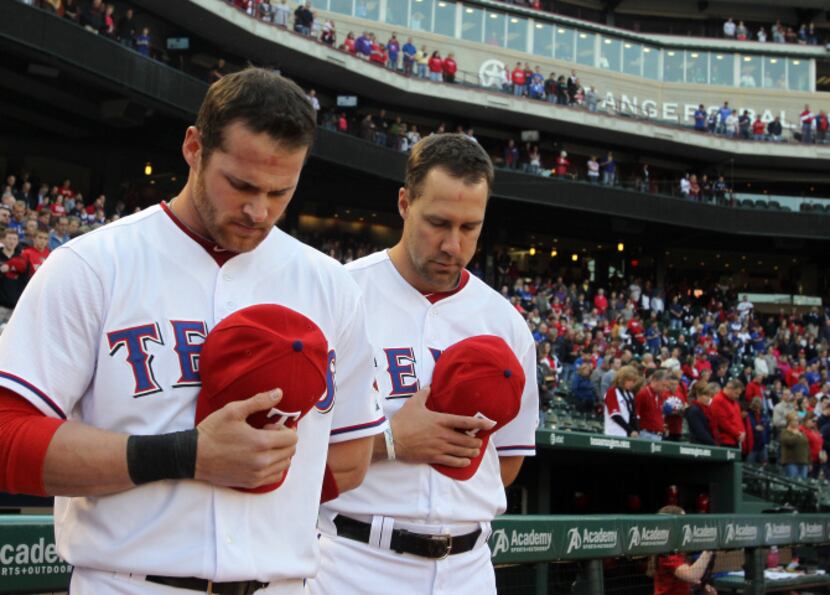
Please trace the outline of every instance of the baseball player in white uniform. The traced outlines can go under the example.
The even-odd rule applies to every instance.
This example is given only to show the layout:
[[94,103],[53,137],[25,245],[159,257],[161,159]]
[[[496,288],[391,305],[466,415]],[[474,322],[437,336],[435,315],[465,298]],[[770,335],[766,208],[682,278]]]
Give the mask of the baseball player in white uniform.
[[[315,575],[319,555],[315,529],[325,466],[341,490],[356,486],[369,464],[373,435],[386,426],[372,388],[373,363],[358,286],[339,264],[273,227],[292,197],[314,135],[314,113],[298,86],[266,70],[250,69],[224,78],[209,89],[195,126],[188,128],[182,151],[191,169],[186,186],[170,204],[157,205],[76,239],[55,251],[27,288],[0,342],[0,427],[13,430],[0,439],[0,467],[14,472],[1,480],[0,490],[54,494],[58,554],[75,567],[71,583],[72,595],[206,593],[305,593],[305,578]],[[282,304],[308,317],[320,327],[329,345],[327,391],[293,431],[282,426],[254,429],[245,422],[248,415],[278,405],[281,392],[274,390],[223,406],[193,429],[196,399],[199,391],[198,354],[206,334],[225,317],[243,307],[263,303]],[[244,493],[224,486],[256,487],[274,482],[291,461],[289,473],[280,488],[263,494]],[[41,452],[40,441],[15,442],[46,420],[52,431]]]
[[464,269],[475,253],[493,177],[491,161],[481,147],[460,134],[431,135],[415,146],[407,163],[406,186],[399,191],[398,206],[405,225],[398,245],[350,263],[347,267],[361,288],[369,317],[369,331],[375,352],[376,378],[390,430],[375,439],[373,462],[362,485],[322,506],[320,520],[322,563],[319,574],[310,583],[313,595],[394,594],[399,595],[495,593],[495,579],[488,542],[491,520],[506,509],[505,487],[516,478],[524,456],[534,455],[538,413],[538,388],[533,380],[525,383],[519,415],[492,435],[477,472],[469,480],[455,480],[435,470],[430,463],[464,468],[477,454],[482,442],[467,434],[487,427],[486,420],[432,412],[424,406],[435,362],[444,349],[471,335],[495,335],[504,339],[517,356],[528,379],[535,379],[536,354],[534,341],[524,321],[507,300]]

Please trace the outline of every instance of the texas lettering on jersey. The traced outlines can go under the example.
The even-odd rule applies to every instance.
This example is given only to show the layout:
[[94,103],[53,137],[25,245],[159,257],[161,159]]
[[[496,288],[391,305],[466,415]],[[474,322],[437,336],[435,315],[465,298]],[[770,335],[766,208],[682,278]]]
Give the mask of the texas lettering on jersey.
[[[106,333],[110,357],[115,358],[119,356],[119,352],[123,352],[123,361],[130,367],[134,380],[133,398],[139,398],[161,392],[165,390],[156,379],[153,363],[160,350],[172,351],[177,356],[179,371],[179,379],[170,387],[175,388],[201,386],[199,372],[199,355],[204,341],[207,336],[207,324],[203,321],[170,320],[173,341],[172,349],[166,347],[165,341],[159,322],[150,322],[112,331]],[[336,367],[336,353],[332,349],[328,355],[328,361],[326,377],[326,391],[316,405],[319,412],[327,414],[332,408],[336,391],[335,371]]]
[[[414,353],[414,349],[410,347],[383,348],[386,359],[387,373],[390,379],[391,389],[386,399],[394,399],[409,398],[421,388],[415,370],[416,359]],[[440,349],[429,348],[430,353],[436,363],[442,352]]]

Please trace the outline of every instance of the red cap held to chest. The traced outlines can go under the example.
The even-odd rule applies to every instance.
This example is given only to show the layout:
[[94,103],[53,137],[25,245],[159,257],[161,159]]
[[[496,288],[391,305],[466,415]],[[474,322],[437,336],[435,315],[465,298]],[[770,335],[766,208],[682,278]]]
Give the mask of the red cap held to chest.
[[[245,400],[260,393],[280,388],[284,396],[274,408],[256,413],[246,419],[253,428],[261,428],[268,424],[281,423],[290,428],[296,427],[300,420],[327,391],[327,341],[319,327],[304,315],[285,307],[272,304],[262,304],[241,309],[221,321],[208,335],[200,351],[199,364],[202,387],[197,400],[195,421],[197,425],[210,414],[233,401]],[[244,491],[260,493],[274,490],[282,484],[288,471],[277,482],[256,488],[235,488]]]
[[491,428],[468,433],[482,440],[479,457],[474,457],[468,467],[458,468],[435,464],[431,465],[439,472],[456,480],[467,480],[475,474],[480,465],[488,444],[490,435],[508,423],[518,415],[525,384],[525,376],[520,363],[511,349],[503,339],[489,335],[481,335],[465,339],[451,346],[441,353],[434,369],[430,393],[427,399],[426,406],[433,411],[480,418],[491,421]]

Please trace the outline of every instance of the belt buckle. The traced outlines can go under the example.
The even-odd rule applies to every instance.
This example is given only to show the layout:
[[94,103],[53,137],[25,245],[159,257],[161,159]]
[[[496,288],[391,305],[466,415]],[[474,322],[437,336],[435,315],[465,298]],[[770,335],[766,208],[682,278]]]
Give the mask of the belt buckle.
[[448,534],[429,535],[429,544],[428,548],[432,558],[440,560],[447,558],[450,554],[452,550],[452,535]]

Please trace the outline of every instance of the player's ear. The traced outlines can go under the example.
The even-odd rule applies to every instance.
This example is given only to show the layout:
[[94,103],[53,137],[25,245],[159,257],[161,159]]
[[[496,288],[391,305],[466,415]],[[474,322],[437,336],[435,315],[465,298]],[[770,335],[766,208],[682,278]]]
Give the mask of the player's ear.
[[409,207],[411,206],[411,202],[409,192],[406,187],[399,188],[398,203],[399,214],[401,215],[402,219],[406,220],[408,215]]
[[182,152],[185,160],[192,169],[197,169],[200,163],[202,148],[200,131],[194,126],[188,126],[182,146]]

